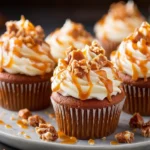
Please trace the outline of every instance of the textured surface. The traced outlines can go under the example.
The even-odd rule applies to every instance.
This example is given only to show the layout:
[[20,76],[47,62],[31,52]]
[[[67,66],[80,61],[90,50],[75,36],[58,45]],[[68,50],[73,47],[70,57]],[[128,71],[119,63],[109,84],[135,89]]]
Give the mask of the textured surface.
[[[11,115],[12,116],[17,119],[17,113],[15,112],[5,110],[1,108],[0,109],[0,119],[4,121],[7,125],[8,124],[12,126],[12,128],[8,129],[3,125],[0,125],[0,141],[4,143],[20,149],[35,149],[39,150],[44,149],[44,150],[51,149],[69,149],[73,147],[75,149],[93,149],[91,150],[97,149],[101,150],[102,149],[109,150],[113,149],[118,150],[126,150],[130,148],[138,150],[140,150],[143,148],[148,150],[150,146],[150,139],[142,137],[139,130],[136,131],[135,135],[135,139],[134,143],[130,144],[110,145],[110,141],[115,140],[114,138],[114,134],[116,133],[120,131],[128,130],[132,131],[129,127],[128,125],[129,119],[131,116],[123,112],[121,115],[120,122],[119,120],[119,125],[115,133],[108,137],[107,137],[105,141],[104,141],[100,139],[95,140],[96,144],[93,146],[88,145],[88,141],[86,140],[84,141],[80,140],[74,145],[70,145],[60,144],[58,139],[56,142],[44,142],[40,140],[34,131],[34,128],[31,127],[27,129],[22,129],[16,124],[16,120],[10,120]],[[46,109],[47,110],[36,112],[37,113],[41,116],[42,116],[49,122],[53,125],[56,126],[55,120],[54,118],[50,118],[49,119],[48,114],[53,112],[54,111],[50,108]],[[23,135],[17,134],[22,131],[26,132],[25,133],[31,137],[31,139],[26,139]],[[144,120],[147,121],[150,119],[150,117],[144,117]]]
[[57,119],[60,131],[61,131],[70,136],[73,136],[78,138],[79,139],[89,139],[90,137],[95,138],[101,138],[109,135],[114,132],[117,126],[119,119],[120,114],[124,103],[124,101],[121,102],[115,105],[110,106],[105,108],[99,109],[92,109],[70,108],[64,105],[62,105],[58,104],[55,100],[52,101],[56,115],[56,119]]
[[[49,92],[50,87],[50,83],[49,81],[45,81],[37,83],[25,84],[21,83],[22,84],[10,83],[0,81],[0,92],[1,96],[0,105],[10,110],[19,110],[25,108],[23,107],[28,108],[31,110],[39,110],[45,108],[47,108],[49,105],[49,98],[50,90]],[[37,102],[38,100],[38,104]]]
[[126,102],[125,100],[124,111],[129,113],[131,114],[134,114],[134,112],[138,112],[142,115],[150,115],[150,88],[143,88],[136,86],[125,84],[124,87],[127,97]]

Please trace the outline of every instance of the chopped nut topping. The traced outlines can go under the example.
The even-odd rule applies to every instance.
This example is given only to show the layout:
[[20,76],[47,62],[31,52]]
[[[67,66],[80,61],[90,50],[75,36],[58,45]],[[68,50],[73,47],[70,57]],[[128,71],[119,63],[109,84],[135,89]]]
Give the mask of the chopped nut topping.
[[144,122],[143,118],[142,117],[139,113],[135,113],[131,119],[130,118],[129,124],[131,128],[141,128]]
[[81,60],[78,60],[80,61],[74,60],[73,60],[71,64],[69,65],[71,65],[70,69],[72,69],[69,71],[73,72],[73,74],[81,78],[86,74],[89,72],[89,68],[87,64],[85,59]]
[[77,49],[73,50],[69,53],[68,52],[68,57],[67,57],[69,65],[71,63],[72,63],[73,60],[77,60],[77,61],[85,59],[84,55],[83,54],[80,50],[75,50]]
[[19,117],[24,119],[28,119],[30,115],[31,116],[32,115],[30,111],[29,110],[25,108],[26,109],[21,109],[18,113],[18,115]]
[[83,51],[75,48],[74,47],[70,47],[67,52],[67,59],[62,63],[66,65],[67,67],[68,65],[68,70],[74,74],[75,75],[81,78],[85,75],[88,74],[90,69],[93,70],[100,70],[102,67],[107,66],[111,67],[112,69],[112,65],[111,63],[104,54],[104,49],[99,46],[96,41],[93,41],[90,47],[89,45],[87,48],[88,50],[88,47],[91,52],[96,54],[97,55],[91,54],[93,58],[92,60],[87,60],[89,59],[85,57],[87,57],[85,53],[84,55],[84,48]]
[[35,116],[30,116],[28,119],[28,121],[29,125],[35,127],[39,126],[40,123],[46,123],[46,121],[44,119],[37,115],[33,115]]
[[[9,38],[16,37],[20,40],[22,40],[25,44],[29,43],[30,43],[30,48],[32,44],[33,47],[36,44],[41,44],[43,42],[45,35],[44,36],[44,31],[41,26],[38,26],[34,27],[27,19],[26,21],[24,17],[22,17],[21,20],[21,25],[16,21],[10,21],[6,23],[7,32],[3,35],[5,36],[6,34]],[[28,46],[29,44],[27,45]]]
[[143,124],[141,130],[142,135],[145,137],[150,137],[150,121],[148,121],[148,122]]
[[92,70],[98,70],[107,65],[108,62],[107,57],[101,54],[99,54],[99,55],[94,58],[94,59],[89,62],[90,65]]
[[103,55],[105,54],[105,50],[101,47],[100,46],[96,41],[93,41],[91,46],[89,48],[91,49],[89,50],[98,55],[100,54],[104,54]]
[[[77,51],[77,48],[73,47],[75,46],[70,46],[66,51],[66,52],[67,57],[72,51]],[[70,59],[69,58],[69,60],[70,60]]]
[[134,139],[134,133],[127,131],[125,131],[123,132],[118,133],[115,135],[115,139],[120,143],[132,143]]
[[42,140],[47,141],[53,141],[57,140],[58,136],[58,135],[54,127],[50,124],[40,124],[39,127],[37,127],[35,128],[36,132],[40,137]]

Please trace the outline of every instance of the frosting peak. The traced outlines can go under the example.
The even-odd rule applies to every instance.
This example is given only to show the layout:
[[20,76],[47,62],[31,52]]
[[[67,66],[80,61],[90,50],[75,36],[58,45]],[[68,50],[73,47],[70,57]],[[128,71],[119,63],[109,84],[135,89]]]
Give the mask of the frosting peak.
[[125,17],[140,16],[140,14],[136,5],[135,4],[132,0],[131,0],[126,3],[123,1],[117,2],[119,3],[114,3],[110,6],[109,13],[111,15],[116,19],[124,19]]
[[44,31],[41,26],[36,26],[36,27],[22,16],[20,21],[10,21],[6,23],[7,30],[0,38],[0,63],[1,61],[0,71],[5,71],[11,74],[23,74],[33,76],[38,75],[42,75],[46,73],[50,73],[53,69],[54,67],[54,63],[51,56],[50,52],[50,48],[48,44],[44,41]]
[[135,30],[135,28],[139,27],[144,20],[145,20],[141,13],[139,11],[137,7],[134,3],[133,1],[129,1],[126,3],[121,1],[121,2],[111,4],[108,14],[107,14],[101,19],[97,22],[94,28],[97,38],[102,39],[110,40],[116,42],[120,43],[122,40]]
[[113,52],[111,56],[112,61],[119,70],[131,76],[133,80],[137,80],[139,78],[144,78],[145,82],[149,76],[150,78],[150,26],[147,22],[143,22],[139,28],[135,30],[132,34],[123,40],[117,51]]
[[3,37],[7,36],[5,37],[11,38],[15,37],[21,39],[19,40],[23,40],[24,43],[28,43],[32,44],[36,43],[41,44],[44,39],[45,36],[44,31],[41,26],[37,26],[35,27],[30,21],[25,19],[24,16],[21,16],[21,20],[19,21],[12,21],[6,22],[6,27],[7,31],[5,33],[2,37]]
[[104,51],[102,47],[98,46],[98,44],[94,41],[91,46],[85,46],[82,50],[71,47],[68,52],[67,55],[66,59],[61,59],[58,61],[58,65],[55,70],[54,73],[52,80],[52,91],[55,92],[60,92],[62,95],[69,96],[69,95],[79,99],[84,100],[94,98],[102,100],[107,97],[111,102],[111,96],[121,92],[120,87],[121,82],[120,81],[114,68],[113,67],[112,63],[108,60],[106,56],[104,56]]
[[56,30],[52,33],[46,38],[47,43],[49,43],[51,47],[52,51],[52,55],[55,59],[56,61],[57,62],[59,58],[65,58],[66,56],[66,50],[70,45],[72,46],[80,49],[84,47],[85,44],[90,45],[93,39],[93,37],[87,32],[82,24],[73,22],[70,20],[68,18],[62,28]]

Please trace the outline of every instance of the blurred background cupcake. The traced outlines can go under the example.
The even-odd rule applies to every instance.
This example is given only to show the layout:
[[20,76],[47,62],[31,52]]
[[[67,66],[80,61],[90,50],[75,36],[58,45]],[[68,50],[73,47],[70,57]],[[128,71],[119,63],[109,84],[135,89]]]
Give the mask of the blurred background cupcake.
[[126,3],[122,1],[121,1],[117,3],[113,3],[110,7],[108,14],[104,15],[95,25],[94,30],[97,38],[106,51],[106,56],[109,58],[111,52],[116,49],[123,39],[133,32],[135,28],[139,27],[144,20],[145,20],[141,13],[139,11],[137,7],[134,3],[133,1],[129,1]]
[[23,108],[27,108],[31,110],[37,110],[45,108],[49,106],[50,88],[50,79],[52,72],[54,68],[54,62],[52,59],[50,52],[50,48],[48,44],[44,40],[44,32],[40,25],[36,27],[22,16],[20,21],[10,21],[6,23],[7,31],[1,36],[0,41],[0,96],[1,94],[0,101],[0,105],[6,109],[15,110],[19,110]]
[[150,26],[147,22],[143,22],[141,26],[137,29],[129,36],[123,40],[119,47],[117,51],[112,52],[111,57],[111,59],[117,69],[118,69],[120,78],[122,79],[124,87],[127,97],[123,110],[128,113],[133,114],[138,111],[141,115],[150,115]]
[[94,42],[90,46],[86,46],[81,50],[72,48],[68,51],[66,59],[61,59],[58,61],[58,65],[55,70],[52,79],[52,90],[53,92],[51,98],[56,117],[57,122],[59,130],[63,132],[67,135],[76,137],[79,139],[83,139],[98,138],[107,136],[114,132],[117,126],[120,115],[124,102],[125,96],[123,90],[121,86],[121,82],[111,62],[107,58],[104,54],[104,49]]
[[51,51],[52,55],[56,62],[58,62],[58,59],[61,58],[65,58],[66,56],[66,50],[69,46],[73,46],[77,48],[83,48],[85,44],[90,45],[93,39],[93,38],[89,32],[87,32],[82,24],[73,22],[72,21],[68,19],[65,23],[62,28],[58,29],[57,29],[53,32],[46,38],[46,42],[49,43],[50,47],[51,47]]

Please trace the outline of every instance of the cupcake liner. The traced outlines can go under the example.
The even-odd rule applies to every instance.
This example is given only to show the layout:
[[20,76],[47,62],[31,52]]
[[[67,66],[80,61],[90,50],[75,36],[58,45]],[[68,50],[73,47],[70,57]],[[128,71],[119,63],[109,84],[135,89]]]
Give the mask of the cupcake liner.
[[0,106],[1,106],[7,109],[17,111],[24,108],[28,108],[30,110],[38,110],[43,109],[49,106],[50,102],[49,100],[50,94],[50,82],[48,79],[47,81],[31,83],[11,83],[3,81],[0,81]]
[[129,84],[124,84],[124,89],[127,97],[123,108],[124,111],[130,114],[134,114],[136,112],[140,113],[142,115],[146,116],[150,115],[150,88],[146,87],[145,88],[143,87],[134,86]]
[[73,108],[60,104],[59,104],[54,100],[52,98],[52,102],[56,117],[59,130],[63,132],[67,135],[69,136],[73,136],[79,139],[99,138],[101,138],[109,135],[114,132],[118,124],[119,119],[120,115],[124,102],[124,100],[120,102],[117,104],[100,109],[89,109]]
[[98,40],[100,41],[100,43],[105,50],[105,55],[108,56],[106,57],[110,59],[110,55],[112,51],[116,50],[118,46],[120,43],[111,41],[109,40],[103,39]]

